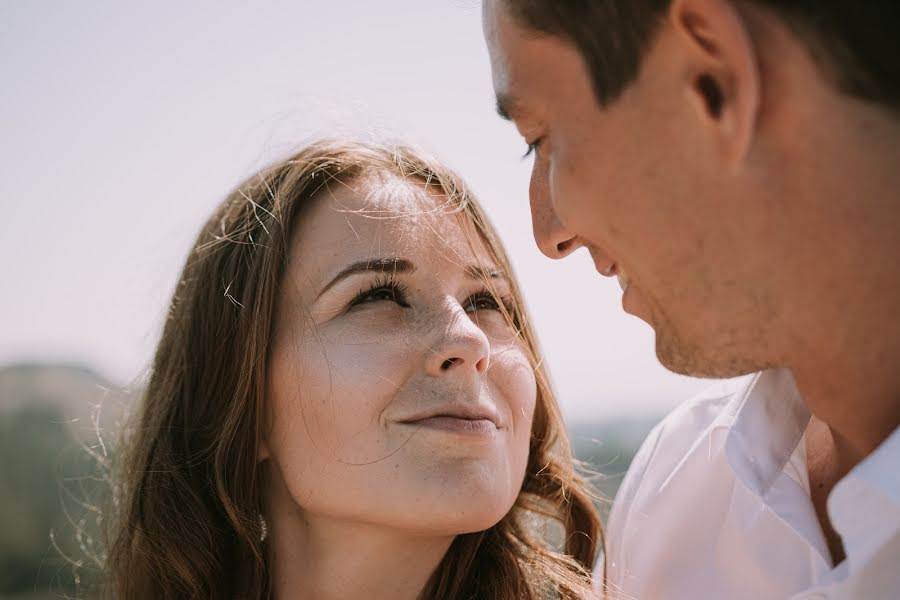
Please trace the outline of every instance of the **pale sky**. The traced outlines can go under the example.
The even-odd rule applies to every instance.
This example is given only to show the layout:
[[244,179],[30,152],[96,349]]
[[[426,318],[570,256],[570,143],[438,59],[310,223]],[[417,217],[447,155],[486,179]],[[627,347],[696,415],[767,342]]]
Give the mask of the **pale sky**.
[[566,416],[578,420],[649,414],[669,409],[711,383],[672,375],[656,362],[652,329],[621,311],[618,283],[597,275],[586,253],[556,263],[540,255],[532,240],[527,193],[530,160],[520,159],[526,147],[512,126],[496,117],[487,54],[481,34],[479,3],[475,0],[372,0],[221,2],[43,2],[0,2],[0,199],[3,209],[0,221],[0,364],[24,360],[60,360],[86,363],[117,382],[139,381],[149,362],[180,267],[201,224],[230,188],[258,168],[321,135],[348,133],[408,140],[427,149],[463,174],[487,209],[512,256]]

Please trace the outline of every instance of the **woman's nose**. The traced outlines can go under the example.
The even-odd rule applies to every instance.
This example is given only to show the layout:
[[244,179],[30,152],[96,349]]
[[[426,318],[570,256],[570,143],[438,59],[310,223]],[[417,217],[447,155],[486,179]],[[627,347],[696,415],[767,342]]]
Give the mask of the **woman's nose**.
[[490,360],[490,343],[485,333],[459,305],[440,325],[426,360],[426,370],[430,376],[438,377],[469,370],[481,375],[487,371]]

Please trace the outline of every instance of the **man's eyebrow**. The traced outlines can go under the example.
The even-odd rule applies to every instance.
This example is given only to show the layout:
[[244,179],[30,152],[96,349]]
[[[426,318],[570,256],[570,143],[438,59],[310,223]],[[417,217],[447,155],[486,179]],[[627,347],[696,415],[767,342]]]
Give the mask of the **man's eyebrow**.
[[408,260],[396,257],[385,257],[357,261],[348,265],[339,272],[322,288],[317,297],[321,297],[328,290],[339,282],[346,278],[356,274],[369,272],[384,273],[410,273],[415,271],[416,269],[412,262]]

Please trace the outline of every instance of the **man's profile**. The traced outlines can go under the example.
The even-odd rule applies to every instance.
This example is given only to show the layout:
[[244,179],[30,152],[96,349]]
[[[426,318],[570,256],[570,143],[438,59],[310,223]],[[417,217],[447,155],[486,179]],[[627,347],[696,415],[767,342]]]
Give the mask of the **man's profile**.
[[586,245],[600,274],[621,279],[624,309],[654,327],[658,360],[675,372],[704,377],[745,377],[680,407],[650,435],[626,480],[610,518],[609,588],[637,598],[801,598],[817,592],[834,598],[892,598],[900,587],[898,543],[900,532],[900,367],[900,49],[894,32],[900,23],[900,6],[888,2],[691,0],[571,1],[485,0],[483,17],[500,115],[513,121],[535,158],[530,191],[535,240],[546,255],[558,259]]

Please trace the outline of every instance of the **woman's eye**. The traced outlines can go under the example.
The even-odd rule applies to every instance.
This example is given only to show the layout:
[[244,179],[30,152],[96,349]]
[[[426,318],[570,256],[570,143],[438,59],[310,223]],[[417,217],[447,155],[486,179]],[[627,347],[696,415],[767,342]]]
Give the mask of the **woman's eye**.
[[372,302],[382,300],[394,301],[397,298],[393,289],[381,288],[383,289],[374,290],[366,293],[359,298],[359,302]]
[[381,285],[359,292],[351,303],[351,307],[363,304],[375,303],[383,301],[393,302],[403,307],[408,306],[405,296],[404,290],[398,285]]
[[487,292],[482,292],[471,297],[468,303],[468,309],[473,311],[490,310],[500,311],[500,304],[492,295]]

